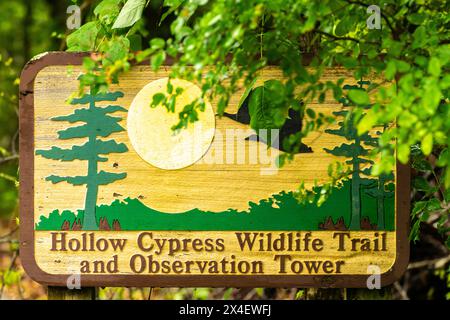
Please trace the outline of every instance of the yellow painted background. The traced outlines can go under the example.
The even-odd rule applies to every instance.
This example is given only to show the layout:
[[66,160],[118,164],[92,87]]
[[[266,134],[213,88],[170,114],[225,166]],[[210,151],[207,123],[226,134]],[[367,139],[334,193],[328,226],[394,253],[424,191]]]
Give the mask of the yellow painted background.
[[[157,210],[168,212],[182,212],[195,208],[213,211],[221,211],[231,208],[247,210],[249,201],[257,202],[283,190],[295,190],[303,179],[309,188],[316,178],[319,182],[327,180],[327,170],[329,163],[335,159],[322,148],[331,148],[343,142],[342,138],[336,136],[318,132],[311,134],[303,141],[315,151],[309,154],[297,154],[293,162],[286,165],[275,174],[261,174],[261,168],[271,169],[269,165],[249,164],[219,164],[211,165],[203,163],[197,164],[178,170],[163,170],[152,166],[141,159],[134,151],[125,131],[108,137],[127,144],[129,152],[121,154],[109,154],[109,162],[99,163],[99,170],[127,173],[127,178],[99,188],[98,204],[109,204],[116,199],[121,199],[125,197],[140,198],[143,203]],[[67,100],[78,88],[77,78],[81,71],[80,67],[73,67],[69,75],[67,66],[49,66],[38,73],[35,83],[35,149],[48,149],[54,146],[65,148],[84,143],[84,139],[57,140],[57,132],[71,125],[66,122],[50,121],[53,116],[70,114],[74,109],[82,106],[68,104]],[[44,180],[50,174],[67,176],[85,174],[87,167],[86,161],[61,162],[37,156],[35,160],[35,219],[56,209],[78,210],[84,207],[85,186],[75,186],[65,183],[53,184]],[[128,109],[135,95],[149,82],[168,76],[170,70],[168,66],[155,73],[148,67],[139,66],[122,76],[119,85],[112,85],[111,91],[120,90],[126,95],[116,103]],[[328,97],[323,104],[314,103],[310,105],[317,112],[328,114],[342,107],[332,97]],[[222,132],[234,128],[249,129],[248,125],[242,125],[224,117],[216,117],[216,129]],[[323,81],[345,77],[351,79],[351,75],[340,69],[330,69],[324,74]],[[271,68],[264,71],[256,85],[260,84],[263,79],[280,78],[281,74],[277,69]],[[211,157],[211,151],[222,148],[225,153],[224,140],[215,135],[213,143],[205,157]],[[231,98],[228,112],[234,113],[244,88]],[[246,143],[246,155],[251,144],[257,144],[264,149],[266,145],[251,141]],[[123,116],[122,126],[126,127],[126,113],[116,112],[115,116]],[[274,162],[277,152],[273,151],[272,156]],[[212,106],[217,107],[213,100]]]

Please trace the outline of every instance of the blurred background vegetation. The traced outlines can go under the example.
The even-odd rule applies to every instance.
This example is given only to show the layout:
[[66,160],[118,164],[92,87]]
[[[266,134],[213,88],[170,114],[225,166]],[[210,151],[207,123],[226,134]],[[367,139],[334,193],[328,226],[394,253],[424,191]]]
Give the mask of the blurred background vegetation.
[[[57,0],[10,0],[0,2],[0,299],[46,299],[46,289],[29,279],[22,269],[18,255],[18,235],[19,231],[18,208],[18,86],[21,70],[27,61],[35,55],[47,51],[66,50],[66,37],[70,33],[65,24],[69,15],[66,11],[69,5],[77,3],[82,11],[82,24],[92,18],[95,5],[101,1],[89,0],[79,1]],[[449,250],[441,234],[433,226],[441,216],[430,213],[417,222],[421,227],[417,240],[411,243],[411,263],[405,275],[392,286],[377,294],[364,292],[363,290],[342,290],[326,291],[324,295],[354,299],[368,298],[375,296],[379,298],[408,299],[450,299],[450,267]],[[181,289],[146,288],[142,289],[126,288],[102,288],[99,293],[100,299],[149,299],[190,299],[303,299],[321,296],[320,290],[282,289],[185,288]],[[162,0],[153,0],[144,12],[144,16],[139,27],[146,43],[152,38],[158,37],[166,39],[170,36],[170,24],[174,19],[171,14],[159,25],[160,18],[167,11]],[[412,153],[413,159],[417,164],[412,171],[419,182],[415,184],[411,194],[412,201],[433,197],[426,186],[442,174],[442,170],[434,168],[435,157],[433,153],[424,161],[429,164],[422,171],[424,160],[422,155]]]

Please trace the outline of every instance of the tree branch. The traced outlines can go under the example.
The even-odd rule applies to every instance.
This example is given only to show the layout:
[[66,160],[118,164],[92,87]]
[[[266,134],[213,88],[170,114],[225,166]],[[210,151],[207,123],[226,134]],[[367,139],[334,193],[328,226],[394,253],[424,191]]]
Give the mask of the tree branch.
[[355,42],[360,43],[360,40],[352,37],[339,37],[334,35],[320,30],[316,30],[315,32],[319,34],[323,35],[336,40],[349,40]]
[[408,264],[408,270],[415,269],[423,268],[425,267],[429,268],[438,269],[443,267],[448,263],[450,262],[450,254],[447,256],[431,260],[425,260],[413,263]]
[[16,154],[14,155],[9,156],[2,158],[0,158],[0,164],[4,164],[3,163],[18,159],[20,157]]

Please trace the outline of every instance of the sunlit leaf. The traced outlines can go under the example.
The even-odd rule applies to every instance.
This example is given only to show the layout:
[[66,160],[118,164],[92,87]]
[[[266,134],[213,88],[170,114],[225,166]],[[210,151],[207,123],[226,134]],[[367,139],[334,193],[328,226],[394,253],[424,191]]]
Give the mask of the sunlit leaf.
[[146,4],[146,0],[127,0],[127,1],[116,19],[112,28],[114,29],[123,28],[129,27],[136,23],[141,17]]

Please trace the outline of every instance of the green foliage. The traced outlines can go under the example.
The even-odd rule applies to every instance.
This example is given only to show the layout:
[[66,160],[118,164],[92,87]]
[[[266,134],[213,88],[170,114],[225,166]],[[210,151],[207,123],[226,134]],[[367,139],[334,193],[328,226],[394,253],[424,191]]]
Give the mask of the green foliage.
[[295,296],[295,300],[301,300],[305,295],[305,290],[299,289],[296,294]]
[[2,280],[2,283],[0,284],[7,286],[11,286],[19,283],[22,277],[22,273],[24,273],[20,270],[10,269],[2,273],[0,273],[0,276]]
[[[412,184],[415,195],[415,200],[412,206],[412,210],[411,214],[412,224],[410,236],[411,240],[415,241],[419,240],[420,228],[421,224],[426,223],[432,218],[442,236],[446,241],[448,247],[450,247],[450,239],[447,235],[450,231],[449,225],[450,199],[450,189],[446,189],[438,174],[440,169],[436,164],[432,165],[428,159],[423,154],[419,146],[416,145],[411,148],[411,165],[417,174],[413,178]],[[445,153],[443,150],[440,154]]]
[[193,298],[196,300],[207,300],[209,297],[211,290],[211,288],[195,288],[193,292]]
[[0,139],[0,218],[10,215],[17,206],[17,187],[19,186],[18,179],[18,152],[17,148],[18,136],[18,129],[17,122],[10,120],[17,117],[18,108],[17,106],[18,100],[16,95],[18,82],[16,71],[13,64],[14,60],[10,57],[6,56],[2,56],[2,51],[0,48]]

